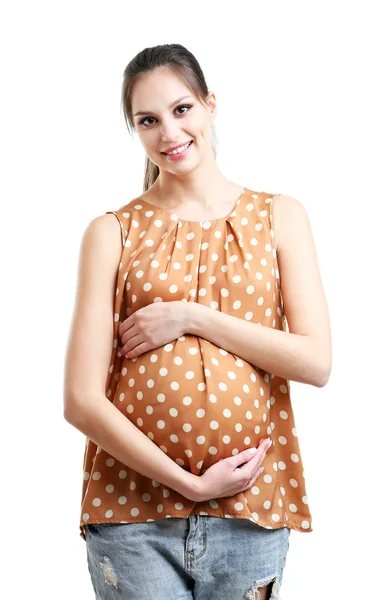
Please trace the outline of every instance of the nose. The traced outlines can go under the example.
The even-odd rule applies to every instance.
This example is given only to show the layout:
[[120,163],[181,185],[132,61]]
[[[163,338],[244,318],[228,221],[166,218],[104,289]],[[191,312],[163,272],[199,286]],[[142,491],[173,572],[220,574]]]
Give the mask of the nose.
[[176,144],[179,139],[178,125],[171,120],[165,120],[167,121],[161,120],[161,137],[163,142],[167,143],[171,143]]

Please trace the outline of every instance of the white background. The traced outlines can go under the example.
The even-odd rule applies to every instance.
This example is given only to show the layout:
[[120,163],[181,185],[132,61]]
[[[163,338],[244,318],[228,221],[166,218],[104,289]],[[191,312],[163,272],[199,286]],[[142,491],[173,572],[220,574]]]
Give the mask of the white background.
[[292,532],[282,588],[282,599],[319,600],[386,597],[389,584],[391,521],[390,497],[387,488],[390,478],[391,327],[389,322],[391,165],[391,20],[387,16],[387,1],[278,2],[242,1],[232,8],[217,2],[68,2],[13,2],[1,11],[1,97],[2,193],[1,226],[3,350],[2,419],[2,545],[6,550],[1,586],[7,598],[94,599],[86,561],[85,544],[78,532],[84,436],[63,419],[63,374],[65,350],[73,306],[80,239],[91,218],[116,209],[142,193],[145,154],[137,138],[129,137],[120,107],[121,74],[130,60],[144,47],[179,42],[195,54],[218,101],[216,130],[219,142],[217,160],[224,176],[251,189],[291,195],[304,204],[311,222],[331,318],[333,342],[333,367],[329,382],[323,389],[292,382],[292,400],[301,448],[314,532]]

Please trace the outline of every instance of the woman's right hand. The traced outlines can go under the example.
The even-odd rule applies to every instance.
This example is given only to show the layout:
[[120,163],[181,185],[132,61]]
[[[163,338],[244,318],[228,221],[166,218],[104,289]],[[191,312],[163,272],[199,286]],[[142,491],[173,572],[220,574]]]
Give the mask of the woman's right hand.
[[234,456],[229,457],[220,460],[209,468],[199,477],[197,499],[198,502],[224,497],[230,497],[251,488],[264,469],[261,465],[270,446],[268,438],[260,441],[255,454],[251,454],[251,449],[247,449]]

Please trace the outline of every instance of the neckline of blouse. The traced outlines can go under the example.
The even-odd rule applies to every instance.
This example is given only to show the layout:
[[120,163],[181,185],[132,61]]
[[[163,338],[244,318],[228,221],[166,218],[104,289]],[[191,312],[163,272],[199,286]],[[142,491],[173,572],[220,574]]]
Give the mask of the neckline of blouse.
[[240,195],[236,200],[229,213],[224,216],[215,219],[195,220],[184,219],[180,217],[175,213],[165,208],[154,205],[140,198],[136,199],[141,203],[168,215],[169,217],[182,222],[193,223],[197,224],[210,223],[216,223],[222,221],[227,220],[234,211],[238,203],[247,190],[247,188],[243,186],[243,189]]

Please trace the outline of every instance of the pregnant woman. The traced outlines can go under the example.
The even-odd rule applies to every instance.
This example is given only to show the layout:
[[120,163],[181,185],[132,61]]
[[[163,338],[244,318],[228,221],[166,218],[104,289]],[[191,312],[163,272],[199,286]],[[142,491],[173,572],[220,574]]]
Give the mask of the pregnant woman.
[[[290,398],[290,379],[319,387],[326,385],[331,371],[331,339],[329,317],[309,222],[303,205],[291,196],[246,188],[227,179],[217,166],[213,135],[217,108],[216,95],[209,90],[197,59],[182,45],[172,44],[143,49],[125,68],[122,91],[122,103],[127,126],[136,131],[147,155],[143,194],[91,220],[81,243],[77,293],[65,364],[64,418],[86,436],[79,534],[86,543],[88,567],[97,599],[177,600],[254,600],[279,599],[291,530],[313,531],[299,444]],[[246,147],[233,148],[239,160],[246,159]]]

